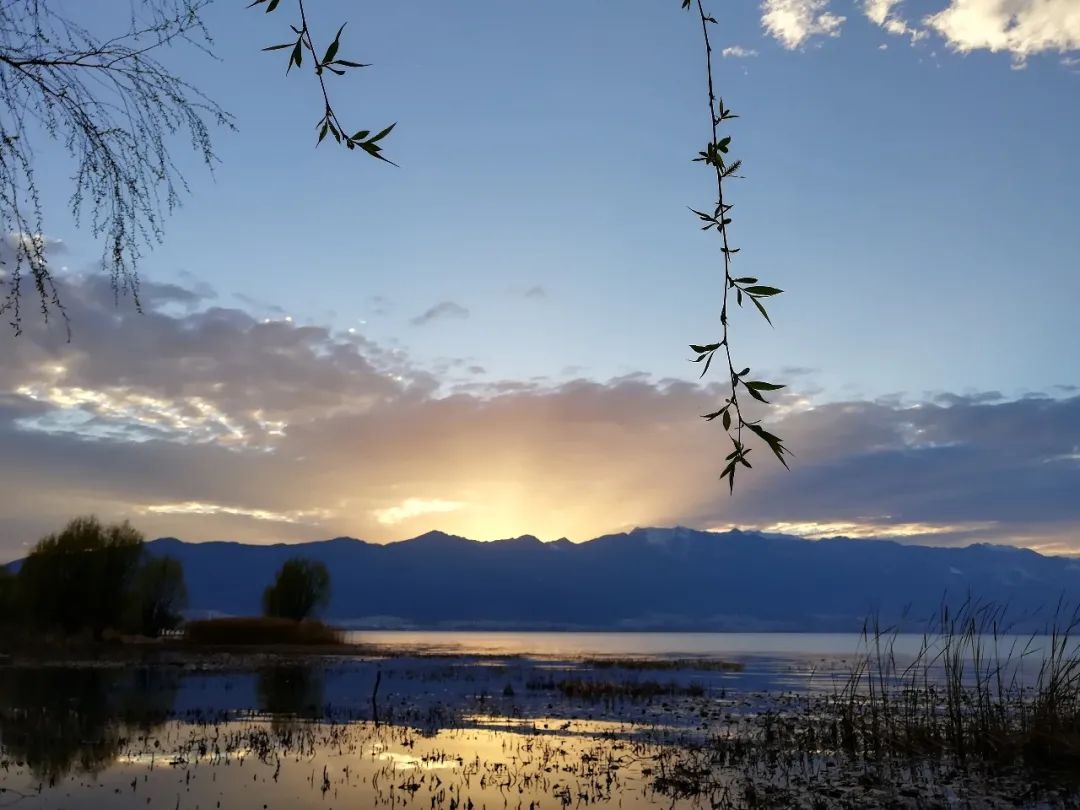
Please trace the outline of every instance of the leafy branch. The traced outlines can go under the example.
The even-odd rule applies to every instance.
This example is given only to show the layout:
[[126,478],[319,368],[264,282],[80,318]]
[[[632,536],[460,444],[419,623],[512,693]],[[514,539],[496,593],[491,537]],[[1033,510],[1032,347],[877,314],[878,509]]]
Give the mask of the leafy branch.
[[[295,40],[267,47],[263,51],[289,50],[286,74],[294,67],[303,68],[305,51],[309,53],[314,72],[321,90],[324,107],[324,111],[316,126],[319,144],[329,135],[350,150],[358,148],[374,158],[396,165],[381,154],[380,141],[392,131],[396,124],[391,124],[373,135],[369,129],[359,130],[350,135],[334,110],[326,82],[326,73],[342,76],[349,70],[367,67],[370,65],[337,57],[341,42],[341,36],[346,24],[342,24],[320,59],[309,27],[304,0],[296,0],[299,24],[291,24],[290,28],[296,36]],[[265,13],[274,12],[279,6],[281,0],[253,0],[248,7],[263,6]]]
[[722,242],[724,286],[720,318],[721,334],[719,341],[689,347],[698,355],[693,362],[704,364],[701,376],[706,374],[718,352],[726,363],[730,389],[721,408],[702,416],[709,422],[719,418],[732,443],[733,449],[726,457],[720,480],[727,479],[732,493],[738,467],[752,468],[748,458],[751,452],[744,439],[744,431],[756,435],[784,466],[788,466],[786,456],[791,454],[782,439],[766,429],[759,420],[751,419],[744,415],[745,400],[740,401],[740,394],[767,405],[766,393],[783,389],[783,385],[750,378],[750,367],[736,371],[730,344],[729,306],[733,292],[737,306],[742,307],[749,300],[770,325],[773,324],[763,301],[784,292],[778,288],[762,284],[755,277],[735,277],[732,271],[732,261],[739,248],[730,247],[729,234],[733,205],[725,202],[725,181],[737,177],[742,161],[730,158],[731,136],[720,136],[721,126],[738,117],[717,97],[714,84],[713,55],[709,30],[717,21],[705,11],[703,0],[681,0],[683,9],[689,10],[695,4],[700,19],[706,57],[707,84],[711,139],[694,160],[710,168],[715,178],[716,200],[711,212],[690,209],[703,224],[701,229],[715,231]]

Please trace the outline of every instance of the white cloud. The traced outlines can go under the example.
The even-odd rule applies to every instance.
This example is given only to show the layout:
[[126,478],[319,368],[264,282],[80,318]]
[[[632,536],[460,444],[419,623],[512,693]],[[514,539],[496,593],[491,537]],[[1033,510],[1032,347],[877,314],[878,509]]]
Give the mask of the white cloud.
[[913,44],[928,36],[925,31],[913,27],[898,13],[902,0],[864,0],[863,7],[866,17],[889,33],[899,36],[909,36]]
[[898,5],[899,0],[865,0],[864,6],[864,10],[867,16],[874,22],[879,25],[884,25],[885,20],[889,17],[893,7]]
[[270,510],[240,507],[214,503],[194,501],[153,504],[142,507],[140,511],[146,514],[216,516],[224,515],[250,518],[255,520],[290,524],[311,523],[328,515],[324,510],[298,510],[287,512],[275,512]]
[[877,520],[821,522],[817,521],[799,522],[782,521],[766,525],[741,528],[756,528],[761,531],[801,536],[810,539],[823,539],[840,536],[859,539],[910,538],[940,535],[964,535],[986,531],[995,527],[995,522],[982,521],[959,523],[902,523],[890,522],[890,517],[886,516]]
[[1016,63],[1023,63],[1028,56],[1044,52],[1066,53],[1080,49],[1080,3],[1075,0],[951,0],[943,10],[925,17],[925,23],[941,35],[953,49],[963,53],[978,50],[1011,53]]
[[839,36],[841,27],[846,18],[828,11],[828,0],[765,0],[762,4],[762,24],[768,34],[778,40],[783,47],[793,50],[801,46],[813,36]]
[[409,498],[396,506],[374,510],[373,514],[379,523],[385,525],[395,525],[409,519],[429,514],[446,513],[457,511],[463,508],[465,504],[461,502],[438,499]]
[[740,46],[731,46],[723,49],[722,52],[723,57],[728,58],[750,58],[758,56],[758,51]]

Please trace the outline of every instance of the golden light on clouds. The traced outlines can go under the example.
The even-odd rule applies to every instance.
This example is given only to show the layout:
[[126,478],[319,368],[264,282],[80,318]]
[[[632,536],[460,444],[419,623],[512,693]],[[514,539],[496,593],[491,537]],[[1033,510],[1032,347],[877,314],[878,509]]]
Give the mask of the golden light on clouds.
[[868,521],[864,522],[842,521],[827,522],[807,521],[779,521],[771,524],[747,527],[763,532],[794,535],[810,539],[822,539],[834,537],[847,537],[855,539],[884,539],[962,534],[989,530],[995,527],[995,522],[931,523],[902,522],[898,523]]
[[398,524],[420,516],[455,512],[466,507],[465,503],[440,499],[414,498],[407,498],[399,504],[389,507],[373,510],[373,515],[380,524],[390,526]]
[[289,512],[277,512],[265,509],[249,508],[212,503],[193,501],[186,502],[153,504],[141,507],[139,511],[145,514],[213,516],[224,515],[249,518],[253,520],[294,524],[316,522],[331,516],[326,510],[297,510]]
[[[146,284],[144,315],[118,315],[106,279],[72,280],[71,316],[85,331],[76,344],[31,327],[0,363],[0,433],[6,456],[20,461],[0,471],[0,517],[11,549],[55,529],[58,515],[94,510],[104,519],[130,517],[150,536],[277,542],[351,536],[378,543],[404,539],[435,529],[484,541],[523,535],[584,540],[641,526],[735,527],[811,537],[904,538],[935,544],[1002,542],[1055,550],[1079,546],[1075,492],[1080,490],[1080,396],[943,395],[913,404],[899,399],[828,401],[789,388],[780,392],[770,422],[798,453],[792,469],[757,463],[731,498],[716,477],[728,450],[723,433],[700,419],[724,394],[719,387],[643,375],[552,383],[506,380],[464,386],[417,368],[402,351],[322,327],[263,321],[244,311],[214,306],[201,312],[191,290]],[[147,356],[145,346],[171,349]]]

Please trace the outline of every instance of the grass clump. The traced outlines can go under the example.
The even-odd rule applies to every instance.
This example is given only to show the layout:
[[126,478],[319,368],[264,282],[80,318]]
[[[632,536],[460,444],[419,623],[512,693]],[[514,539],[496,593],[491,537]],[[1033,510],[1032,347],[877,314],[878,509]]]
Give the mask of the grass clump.
[[582,664],[595,669],[620,669],[640,671],[671,671],[675,670],[694,671],[743,672],[746,665],[740,662],[701,658],[670,659],[666,658],[633,658],[601,657],[584,659]]
[[272,646],[276,645],[297,646],[326,646],[343,644],[343,635],[341,631],[321,622],[312,620],[298,621],[281,618],[259,617],[238,617],[192,621],[187,623],[184,630],[184,641],[197,645],[220,646]]
[[557,691],[567,698],[591,701],[611,701],[619,699],[636,700],[647,700],[666,695],[677,695],[700,696],[704,694],[704,688],[696,683],[685,687],[675,683],[661,683],[655,680],[635,681],[622,681],[567,678],[557,680],[553,679],[533,680],[526,684],[527,688],[534,691]]
[[729,714],[700,745],[662,750],[652,786],[659,792],[674,798],[706,798],[713,808],[773,807],[956,806],[956,797],[973,796],[973,806],[1059,806],[1064,797],[1080,801],[1080,610],[1068,612],[1060,603],[1044,633],[1021,636],[1010,633],[1004,607],[968,601],[955,610],[943,607],[929,624],[915,653],[898,644],[899,632],[871,619],[864,628],[862,647],[847,676],[830,691],[770,698],[757,712]]
[[864,628],[865,655],[854,665],[848,681],[832,701],[831,713],[838,723],[841,747],[867,756],[884,757],[897,755],[945,757],[962,765],[1020,765],[1035,769],[1080,769],[1080,609],[1067,614],[1060,606],[1045,634],[1020,637],[1009,634],[1003,606],[967,602],[954,612],[944,607],[931,632],[927,633],[913,661],[903,665],[894,651],[897,633],[874,624]]

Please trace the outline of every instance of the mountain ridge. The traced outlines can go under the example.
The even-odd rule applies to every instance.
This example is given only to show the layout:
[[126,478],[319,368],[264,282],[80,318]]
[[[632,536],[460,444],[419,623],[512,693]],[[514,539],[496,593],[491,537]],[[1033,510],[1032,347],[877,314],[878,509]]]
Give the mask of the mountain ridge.
[[172,537],[148,542],[149,553],[177,556],[185,565],[192,615],[240,615],[258,613],[261,593],[285,558],[302,554],[323,561],[331,571],[334,587],[326,618],[355,628],[719,631],[753,630],[850,632],[859,630],[868,614],[876,613],[883,622],[918,629],[947,601],[957,602],[970,596],[1009,605],[1019,633],[1040,627],[1058,597],[1080,598],[1080,560],[1042,555],[1030,549],[976,543],[960,548],[908,545],[891,540],[866,540],[841,537],[817,540],[749,531],[706,532],[683,527],[643,528],[575,543],[564,540],[544,543],[529,534],[486,543],[434,530],[409,539],[382,544],[346,537],[300,543],[246,544],[233,541],[186,542]]

